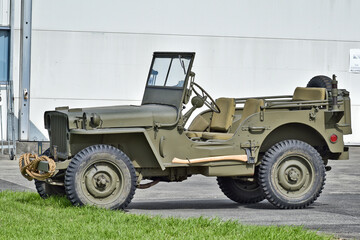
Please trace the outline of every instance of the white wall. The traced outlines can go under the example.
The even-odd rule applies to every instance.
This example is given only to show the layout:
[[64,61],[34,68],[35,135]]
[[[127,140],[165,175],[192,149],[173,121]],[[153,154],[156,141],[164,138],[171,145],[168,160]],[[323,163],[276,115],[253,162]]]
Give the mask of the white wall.
[[[198,83],[205,87],[214,97],[226,96],[241,97],[260,95],[291,94],[296,86],[305,86],[311,77],[320,74],[328,75],[337,74],[340,88],[347,88],[352,93],[353,125],[354,134],[345,139],[349,142],[360,143],[360,129],[356,124],[360,119],[360,96],[355,94],[360,87],[360,75],[349,73],[349,49],[360,48],[360,31],[356,30],[360,17],[359,13],[360,1],[353,0],[285,1],[251,0],[213,1],[200,0],[196,1],[185,0],[180,2],[157,0],[118,1],[82,0],[73,1],[33,0],[33,20],[30,119],[43,134],[47,136],[43,127],[43,112],[58,106],[78,107],[120,104],[135,104],[140,103],[151,58],[154,51],[196,51],[194,69]],[[40,135],[34,133],[31,140],[42,140]],[[17,26],[19,26],[19,6],[17,6]]]
[[356,0],[319,0],[315,1],[309,0],[299,1],[277,0],[261,0],[257,1],[247,0],[229,0],[225,2],[214,0],[184,0],[180,2],[161,0],[145,0],[127,1],[109,0],[105,1],[97,0],[33,0],[34,13],[33,17],[34,29],[44,29],[81,31],[145,33],[205,36],[252,37],[306,39],[315,39],[355,41],[360,40],[360,31],[353,31],[359,19],[360,2]]
[[10,20],[10,0],[0,0],[0,26],[9,26]]

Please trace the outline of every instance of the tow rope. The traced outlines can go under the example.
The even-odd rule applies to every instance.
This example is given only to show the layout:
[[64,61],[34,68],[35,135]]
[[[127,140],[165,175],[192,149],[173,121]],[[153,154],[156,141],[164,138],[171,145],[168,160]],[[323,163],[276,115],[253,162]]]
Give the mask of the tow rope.
[[[56,168],[56,164],[54,160],[44,155],[40,156],[36,155],[38,154],[25,153],[20,156],[19,161],[19,165],[20,171],[23,176],[30,181],[34,179],[40,180],[42,181],[54,175]],[[48,172],[43,172],[38,170],[38,166],[40,161],[47,161],[48,163],[49,168]]]

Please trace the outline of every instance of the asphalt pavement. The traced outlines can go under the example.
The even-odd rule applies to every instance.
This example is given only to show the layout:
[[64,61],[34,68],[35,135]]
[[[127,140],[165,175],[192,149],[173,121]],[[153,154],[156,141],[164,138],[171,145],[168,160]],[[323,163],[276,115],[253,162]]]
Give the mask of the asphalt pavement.
[[[211,218],[216,217],[226,220],[231,219],[246,224],[271,225],[301,225],[307,228],[333,234],[342,238],[349,238],[360,239],[360,147],[351,147],[350,152],[350,160],[340,161],[330,161],[331,171],[327,172],[325,188],[316,202],[308,208],[299,210],[278,210],[265,200],[257,204],[243,205],[235,203],[225,197],[218,187],[216,179],[200,176],[194,176],[181,183],[160,183],[148,189],[137,189],[134,199],[127,209],[128,213],[182,217],[196,217],[203,216]],[[0,160],[0,190],[27,191],[35,191],[34,183],[25,179],[20,174],[17,161]]]

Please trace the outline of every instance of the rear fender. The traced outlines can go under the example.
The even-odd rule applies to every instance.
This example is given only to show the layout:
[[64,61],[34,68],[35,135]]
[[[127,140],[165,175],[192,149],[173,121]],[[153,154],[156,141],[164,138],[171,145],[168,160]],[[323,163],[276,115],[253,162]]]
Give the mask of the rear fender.
[[308,125],[301,123],[290,123],[279,126],[268,134],[261,145],[260,152],[266,152],[270,147],[279,142],[288,139],[294,139],[306,142],[317,149],[324,158],[327,151],[334,152],[343,151],[342,139],[339,139],[337,144],[342,146],[335,146],[335,144],[330,144],[326,139],[327,137],[323,135],[315,129]]

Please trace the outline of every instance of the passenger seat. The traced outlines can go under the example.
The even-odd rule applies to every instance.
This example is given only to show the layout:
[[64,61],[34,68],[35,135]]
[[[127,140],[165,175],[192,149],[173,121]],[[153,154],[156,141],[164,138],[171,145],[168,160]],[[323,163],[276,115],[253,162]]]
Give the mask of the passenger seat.
[[[260,112],[261,105],[262,106],[264,106],[264,100],[262,99],[247,99],[244,105],[242,115],[239,121],[236,122],[239,124],[235,124],[233,127],[234,131],[238,128],[237,127],[251,115]],[[226,140],[231,139],[234,133],[220,133],[210,132],[207,132],[203,133],[202,138],[210,140]]]

